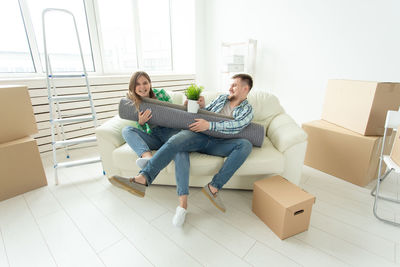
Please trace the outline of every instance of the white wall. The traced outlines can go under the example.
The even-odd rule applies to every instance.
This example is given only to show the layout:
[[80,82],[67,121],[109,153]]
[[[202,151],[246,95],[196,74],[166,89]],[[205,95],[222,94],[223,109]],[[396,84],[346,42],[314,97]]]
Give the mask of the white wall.
[[219,83],[220,45],[222,41],[240,41],[252,38],[258,41],[257,57],[254,90],[264,90],[277,95],[287,112],[293,116],[299,123],[320,118],[327,80],[335,78],[384,81],[400,81],[400,1],[395,0],[246,0],[197,0],[196,7],[196,61],[197,82],[204,85],[208,89],[218,89]]

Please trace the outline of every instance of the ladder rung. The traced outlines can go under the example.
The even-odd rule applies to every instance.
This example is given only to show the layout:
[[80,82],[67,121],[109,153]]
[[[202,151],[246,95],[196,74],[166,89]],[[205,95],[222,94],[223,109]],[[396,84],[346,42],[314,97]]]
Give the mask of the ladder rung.
[[69,101],[86,100],[90,100],[89,95],[75,95],[71,96],[60,96],[50,97],[49,100],[51,101],[55,101],[59,102],[64,101]]
[[71,114],[64,114],[62,115],[64,119],[65,118],[69,118],[79,116],[85,116],[93,114],[89,112],[85,113]]
[[86,159],[73,161],[67,162],[58,163],[53,167],[56,168],[62,168],[78,166],[87,164],[96,163],[101,161],[100,157],[93,157],[95,158],[90,158]]
[[80,144],[85,143],[94,142],[98,139],[95,137],[86,137],[82,138],[78,138],[67,140],[60,141],[56,141],[54,144],[55,147],[60,147],[69,145]]
[[85,74],[67,74],[61,75],[63,74],[58,74],[56,75],[48,75],[49,78],[70,78],[85,77]]
[[77,117],[61,119],[56,119],[52,120],[52,122],[56,123],[65,124],[63,123],[78,122],[85,121],[94,120],[94,116],[79,116]]

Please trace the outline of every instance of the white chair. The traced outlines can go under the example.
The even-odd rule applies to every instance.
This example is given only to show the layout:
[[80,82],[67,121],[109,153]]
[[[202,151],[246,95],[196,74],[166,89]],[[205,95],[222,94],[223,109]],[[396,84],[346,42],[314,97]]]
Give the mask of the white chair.
[[[373,212],[376,218],[382,221],[396,226],[400,226],[400,223],[388,220],[381,217],[377,214],[377,208],[378,200],[381,199],[397,203],[400,203],[400,200],[381,196],[379,196],[380,183],[384,181],[389,175],[393,171],[400,174],[400,166],[393,162],[389,155],[383,155],[384,151],[385,141],[387,137],[387,130],[392,128],[393,132],[392,134],[396,134],[395,130],[396,131],[400,124],[400,108],[399,111],[388,111],[386,118],[384,134],[382,142],[382,146],[381,150],[379,166],[378,173],[377,185],[371,190],[371,195],[375,196],[375,199],[373,208]],[[382,164],[382,160],[387,165],[387,171],[381,176]]]

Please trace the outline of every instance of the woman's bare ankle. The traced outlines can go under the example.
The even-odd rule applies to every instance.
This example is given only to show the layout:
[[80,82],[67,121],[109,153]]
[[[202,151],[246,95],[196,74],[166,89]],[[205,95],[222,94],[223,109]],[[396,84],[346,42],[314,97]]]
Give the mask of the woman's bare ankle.
[[186,211],[187,207],[187,195],[182,195],[180,196],[179,197],[180,207],[184,208]]
[[147,181],[145,177],[141,174],[140,174],[136,176],[135,175],[134,180],[137,184],[138,183],[145,185],[147,184]]
[[141,156],[141,158],[151,158],[152,157],[152,153],[150,152],[144,152]]

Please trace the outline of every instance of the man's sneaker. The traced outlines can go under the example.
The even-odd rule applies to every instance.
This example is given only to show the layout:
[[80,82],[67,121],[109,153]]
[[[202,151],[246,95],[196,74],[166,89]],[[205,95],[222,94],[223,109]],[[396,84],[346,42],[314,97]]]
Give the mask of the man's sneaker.
[[221,199],[218,195],[218,192],[214,194],[211,191],[209,187],[209,184],[208,184],[203,187],[202,191],[205,195],[217,208],[223,212],[226,210],[224,204],[223,204]]
[[146,158],[138,158],[136,161],[136,163],[139,167],[141,169],[145,168],[145,167],[150,159],[152,158],[148,157]]
[[134,179],[125,178],[120,176],[115,175],[110,178],[109,179],[110,183],[135,195],[140,197],[144,197],[146,189],[146,186],[142,184],[138,183],[135,182]]
[[182,227],[183,223],[184,224],[186,213],[187,215],[187,210],[179,206],[176,208],[176,212],[173,218],[172,222],[174,226],[178,227]]

